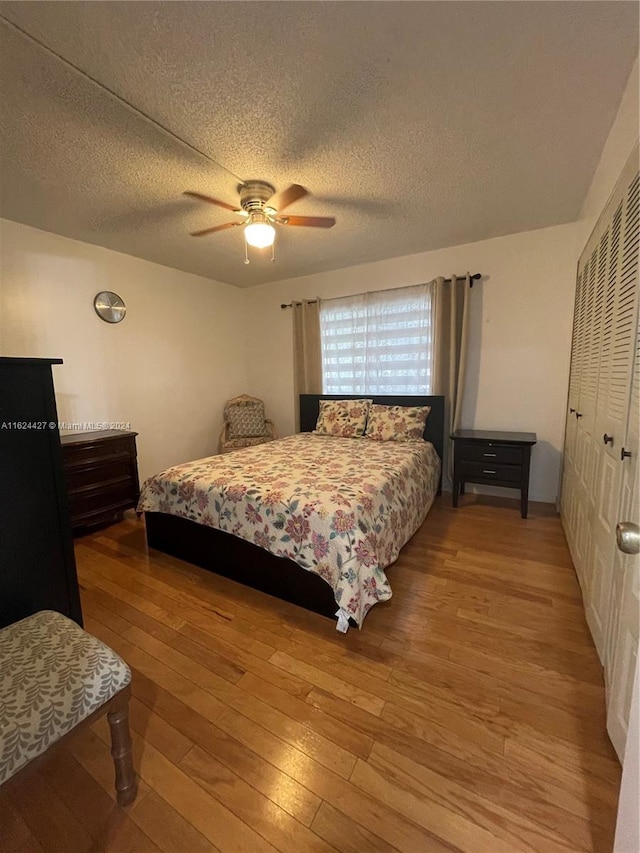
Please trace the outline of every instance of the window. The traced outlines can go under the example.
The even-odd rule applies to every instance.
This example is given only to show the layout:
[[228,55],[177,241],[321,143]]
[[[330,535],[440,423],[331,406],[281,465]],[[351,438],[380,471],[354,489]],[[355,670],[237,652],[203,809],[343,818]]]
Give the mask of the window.
[[432,300],[432,285],[417,286],[323,301],[320,312],[323,382],[323,392],[327,394],[431,394]]

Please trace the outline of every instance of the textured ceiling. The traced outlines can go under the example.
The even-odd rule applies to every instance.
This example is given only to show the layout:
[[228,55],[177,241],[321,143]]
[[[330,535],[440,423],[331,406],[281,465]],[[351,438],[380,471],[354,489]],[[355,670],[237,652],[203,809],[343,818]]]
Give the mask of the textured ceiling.
[[[630,2],[36,2],[0,2],[0,14],[44,44],[45,48],[1,20],[2,77],[0,81],[1,162],[0,216],[236,285],[251,285],[567,222],[577,217],[638,50],[638,6]],[[313,194],[289,209],[294,214],[335,215],[334,229],[278,228],[275,264],[260,256],[245,267],[240,228],[197,239],[186,233],[230,220],[232,213],[180,197],[183,189],[204,192],[235,203],[238,179],[262,178],[281,188],[296,181]],[[72,64],[208,156],[202,156],[144,119],[67,63]]]

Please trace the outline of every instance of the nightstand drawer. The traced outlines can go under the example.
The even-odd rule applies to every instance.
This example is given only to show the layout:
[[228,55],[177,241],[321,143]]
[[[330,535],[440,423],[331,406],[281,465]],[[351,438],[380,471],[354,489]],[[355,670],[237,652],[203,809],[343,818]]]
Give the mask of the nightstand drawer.
[[482,480],[486,480],[507,481],[516,483],[520,483],[522,476],[522,470],[520,465],[508,465],[494,464],[489,461],[483,462],[461,461],[459,464],[459,473],[462,480],[469,480],[473,481]]
[[522,462],[522,447],[496,444],[461,443],[457,450],[458,458],[462,461],[478,461],[492,463],[487,467],[491,467],[495,464],[507,464],[520,465]]

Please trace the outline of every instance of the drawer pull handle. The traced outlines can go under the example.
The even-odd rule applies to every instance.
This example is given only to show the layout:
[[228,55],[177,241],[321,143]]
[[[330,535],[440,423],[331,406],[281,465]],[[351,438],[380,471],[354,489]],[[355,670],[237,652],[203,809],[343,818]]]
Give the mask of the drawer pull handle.
[[485,469],[484,471],[483,469],[483,473],[488,474],[494,474],[497,472],[494,470],[489,470]]
[[603,437],[603,441],[605,445],[609,443],[612,445],[614,440],[613,436],[609,436],[606,432]]
[[483,456],[486,457],[492,457],[494,458],[498,455],[495,453],[484,453]]

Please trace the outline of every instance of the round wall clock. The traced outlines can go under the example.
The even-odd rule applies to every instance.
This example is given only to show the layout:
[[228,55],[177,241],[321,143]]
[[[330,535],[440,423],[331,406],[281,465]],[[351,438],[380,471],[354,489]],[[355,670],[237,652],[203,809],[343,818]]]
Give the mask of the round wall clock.
[[94,299],[94,307],[96,312],[101,319],[109,323],[118,323],[124,319],[126,312],[126,305],[120,296],[113,292],[109,291],[98,292]]

